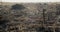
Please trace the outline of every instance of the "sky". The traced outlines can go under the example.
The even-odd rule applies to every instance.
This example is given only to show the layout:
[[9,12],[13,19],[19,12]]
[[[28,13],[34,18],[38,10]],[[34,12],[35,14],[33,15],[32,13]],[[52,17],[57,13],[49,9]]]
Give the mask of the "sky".
[[60,2],[60,0],[0,0],[0,2],[18,2],[16,3],[24,2],[25,3],[32,2],[36,3],[37,2]]

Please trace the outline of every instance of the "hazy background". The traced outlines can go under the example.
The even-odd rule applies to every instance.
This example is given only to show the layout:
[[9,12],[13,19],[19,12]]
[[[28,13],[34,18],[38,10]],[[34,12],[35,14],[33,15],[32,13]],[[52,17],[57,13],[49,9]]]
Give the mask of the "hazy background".
[[36,3],[37,2],[60,2],[60,0],[0,0],[0,2],[15,2],[19,3],[24,2],[25,3],[32,2]]

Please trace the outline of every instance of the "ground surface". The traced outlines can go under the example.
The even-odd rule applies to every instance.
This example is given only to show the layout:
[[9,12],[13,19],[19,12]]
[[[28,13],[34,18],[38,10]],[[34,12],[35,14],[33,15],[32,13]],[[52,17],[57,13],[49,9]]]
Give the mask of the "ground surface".
[[60,4],[58,3],[0,3],[0,32],[60,32]]

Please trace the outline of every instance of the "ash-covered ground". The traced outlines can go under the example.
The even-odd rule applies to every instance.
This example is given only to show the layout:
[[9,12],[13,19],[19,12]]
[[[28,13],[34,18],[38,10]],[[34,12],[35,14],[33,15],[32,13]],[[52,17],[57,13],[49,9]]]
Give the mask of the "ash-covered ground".
[[60,4],[58,3],[0,3],[0,32],[60,32]]

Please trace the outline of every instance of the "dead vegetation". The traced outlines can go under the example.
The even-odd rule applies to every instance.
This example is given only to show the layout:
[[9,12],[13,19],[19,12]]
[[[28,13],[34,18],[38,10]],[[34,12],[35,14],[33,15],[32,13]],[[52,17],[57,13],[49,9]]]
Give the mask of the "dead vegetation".
[[[60,21],[59,22],[60,17],[59,19],[60,16],[58,12],[60,8],[59,6],[60,6],[60,5],[57,4],[55,3],[56,4],[52,3],[51,4],[45,3],[32,3],[28,4],[30,3],[24,4],[6,4],[4,3],[3,5],[3,2],[1,6],[0,4],[0,29],[1,27],[0,31],[3,32],[1,31],[5,32],[9,32],[7,31],[12,32],[10,31],[15,32],[55,32],[53,31],[58,32],[56,31],[60,32],[59,29],[60,31],[60,23],[59,25]],[[57,26],[57,24],[58,24],[58,25]],[[58,29],[58,30],[57,31],[57,29]]]

